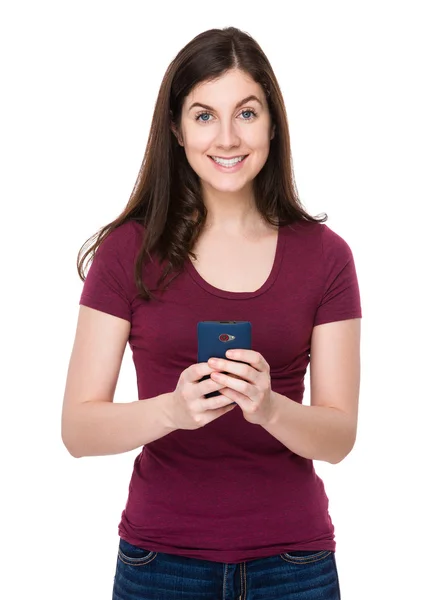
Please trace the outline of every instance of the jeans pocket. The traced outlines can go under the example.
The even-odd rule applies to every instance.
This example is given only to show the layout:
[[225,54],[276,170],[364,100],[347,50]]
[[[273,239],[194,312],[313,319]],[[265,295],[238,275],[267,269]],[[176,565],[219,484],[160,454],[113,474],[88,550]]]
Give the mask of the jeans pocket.
[[311,551],[298,551],[296,552],[292,551],[289,553],[283,553],[280,555],[283,560],[290,563],[298,565],[302,565],[311,563],[313,564],[317,562],[322,561],[334,553],[327,550],[317,552]]
[[126,541],[120,538],[118,552],[118,556],[121,561],[126,564],[133,566],[140,566],[145,565],[149,563],[155,559],[158,553],[153,551],[146,550],[137,546],[133,545]]

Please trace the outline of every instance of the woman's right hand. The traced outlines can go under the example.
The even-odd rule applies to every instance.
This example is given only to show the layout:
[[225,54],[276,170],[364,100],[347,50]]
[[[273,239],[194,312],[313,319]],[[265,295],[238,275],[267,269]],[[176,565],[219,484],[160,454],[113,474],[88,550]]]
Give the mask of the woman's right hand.
[[169,410],[169,417],[175,429],[195,430],[202,427],[235,408],[236,404],[230,404],[230,399],[222,395],[205,399],[204,395],[224,388],[223,384],[218,383],[209,378],[203,381],[199,380],[215,371],[205,363],[197,363],[184,370],[181,374],[174,392],[170,395]]

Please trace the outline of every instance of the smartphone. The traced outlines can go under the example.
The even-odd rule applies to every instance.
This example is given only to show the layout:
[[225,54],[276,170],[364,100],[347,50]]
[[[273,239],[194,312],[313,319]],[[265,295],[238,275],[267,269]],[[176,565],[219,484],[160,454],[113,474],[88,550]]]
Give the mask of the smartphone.
[[[251,322],[245,321],[203,321],[198,323],[197,328],[198,350],[198,363],[203,362],[207,362],[211,358],[224,358],[228,360],[225,354],[228,349],[251,349],[252,339],[252,327]],[[220,395],[220,390],[204,395],[208,398]],[[203,377],[200,381],[207,379],[211,376],[208,375]]]

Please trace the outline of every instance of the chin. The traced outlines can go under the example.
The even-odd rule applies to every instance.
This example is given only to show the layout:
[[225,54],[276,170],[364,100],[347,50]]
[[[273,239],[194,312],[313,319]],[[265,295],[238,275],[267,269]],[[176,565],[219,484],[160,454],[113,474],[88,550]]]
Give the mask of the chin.
[[243,191],[247,187],[249,182],[237,183],[232,184],[232,183],[227,184],[223,184],[205,181],[206,184],[212,189],[218,192],[227,193],[237,193]]
[[210,173],[206,177],[202,177],[203,183],[216,190],[226,192],[237,192],[249,186],[253,181],[253,174],[244,173],[238,174],[241,176],[223,174],[221,175],[212,177]]

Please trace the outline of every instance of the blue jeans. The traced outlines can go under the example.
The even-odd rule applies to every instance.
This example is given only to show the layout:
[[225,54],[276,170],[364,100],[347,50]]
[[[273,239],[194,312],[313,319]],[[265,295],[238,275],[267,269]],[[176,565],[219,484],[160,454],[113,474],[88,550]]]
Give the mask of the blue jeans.
[[222,563],[144,550],[120,538],[112,600],[340,600],[340,592],[338,576],[334,553],[330,551],[296,551],[235,564]]

